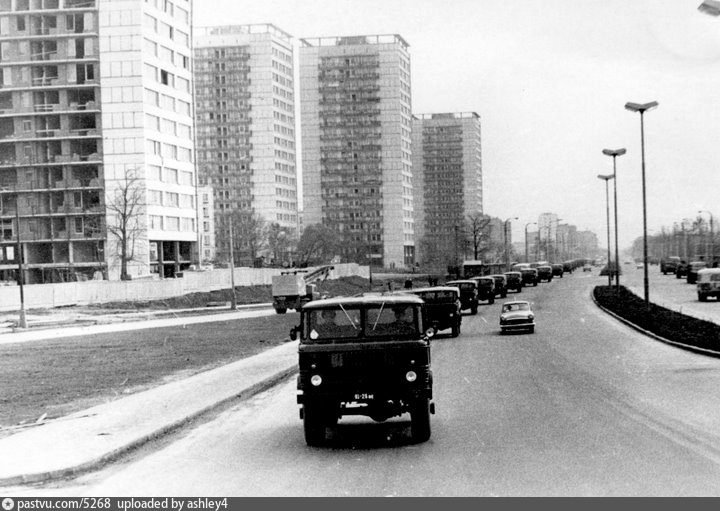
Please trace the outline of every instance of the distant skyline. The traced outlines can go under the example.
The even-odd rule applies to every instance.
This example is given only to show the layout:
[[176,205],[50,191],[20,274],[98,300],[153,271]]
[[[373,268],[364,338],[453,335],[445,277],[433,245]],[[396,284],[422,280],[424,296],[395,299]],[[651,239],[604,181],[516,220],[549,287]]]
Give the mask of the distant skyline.
[[624,103],[658,101],[659,107],[645,115],[646,166],[649,232],[653,234],[685,218],[695,218],[699,209],[709,210],[720,219],[720,145],[716,140],[720,131],[720,20],[697,11],[701,0],[487,0],[275,0],[268,2],[227,0],[204,0],[195,3],[195,21],[198,26],[237,24],[272,23],[297,39],[330,36],[398,33],[409,43],[411,52],[413,113],[475,111],[482,117],[484,213],[502,218],[520,217],[512,223],[514,241],[523,241],[525,223],[536,222],[540,213],[551,212],[582,230],[589,229],[605,240],[605,184],[595,176],[612,173],[612,158],[602,155],[602,149],[627,148],[627,154],[618,158],[619,239],[622,248],[642,234],[640,115],[624,110]]

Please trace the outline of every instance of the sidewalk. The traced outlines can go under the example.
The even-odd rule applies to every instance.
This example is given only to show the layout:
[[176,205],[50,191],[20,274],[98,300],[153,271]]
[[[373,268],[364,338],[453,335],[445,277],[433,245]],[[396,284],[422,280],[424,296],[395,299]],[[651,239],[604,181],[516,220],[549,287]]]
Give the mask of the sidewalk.
[[[104,463],[184,424],[199,416],[234,400],[245,399],[270,387],[297,371],[297,342],[289,342],[248,358],[178,381],[72,414],[0,440],[0,487],[64,477],[98,467]],[[137,328],[145,328],[149,322],[142,322]],[[178,318],[175,323],[191,318]]]

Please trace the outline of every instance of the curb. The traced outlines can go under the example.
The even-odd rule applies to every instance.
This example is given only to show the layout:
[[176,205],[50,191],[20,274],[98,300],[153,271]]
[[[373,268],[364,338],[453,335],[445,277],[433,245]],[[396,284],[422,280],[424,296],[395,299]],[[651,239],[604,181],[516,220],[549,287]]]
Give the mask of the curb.
[[[614,318],[637,331],[643,334],[661,342],[690,351],[708,356],[720,357],[720,352],[706,349],[670,340],[642,328],[628,320],[611,311],[598,303],[594,296],[594,288],[590,292],[591,299],[595,304],[596,306]],[[693,316],[685,315],[691,318],[698,319]]]
[[52,471],[21,475],[0,479],[0,487],[14,486],[23,484],[43,482],[75,476],[98,468],[105,463],[112,461],[142,446],[150,441],[168,434],[182,427],[191,421],[231,404],[244,401],[278,384],[298,371],[297,364],[291,367],[282,369],[273,375],[241,390],[235,395],[207,405],[181,419],[165,425],[130,442],[124,446],[85,462],[74,466]]

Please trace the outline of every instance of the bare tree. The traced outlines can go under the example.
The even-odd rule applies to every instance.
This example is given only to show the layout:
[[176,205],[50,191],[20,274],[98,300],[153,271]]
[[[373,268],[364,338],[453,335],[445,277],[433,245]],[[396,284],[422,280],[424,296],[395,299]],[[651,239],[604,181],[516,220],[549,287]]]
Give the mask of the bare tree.
[[120,280],[129,280],[128,264],[136,259],[137,242],[141,235],[142,229],[139,219],[145,205],[143,190],[139,178],[136,173],[136,169],[127,169],[123,177],[119,179],[114,187],[106,197],[106,208],[108,215],[107,230],[109,238],[111,237],[116,244],[116,252],[109,255],[114,258],[119,259],[120,265]]
[[473,249],[474,260],[478,260],[480,255],[483,242],[489,235],[488,228],[491,221],[491,217],[480,212],[476,212],[467,216],[467,229]]
[[291,231],[277,223],[272,223],[267,230],[267,245],[273,259],[277,263],[282,263],[287,261],[287,256],[292,247],[296,244],[296,239]]
[[299,240],[297,250],[301,265],[306,265],[317,262],[324,263],[328,263],[336,253],[337,254],[342,245],[342,239],[339,233],[332,229],[321,224],[314,224],[306,227]]
[[233,233],[233,247],[234,265],[239,265],[243,260],[248,264],[252,264],[258,256],[259,252],[267,245],[268,231],[267,225],[263,218],[250,210],[236,210],[226,213],[220,217],[217,227],[218,252],[223,254],[229,261],[229,220],[232,219]]

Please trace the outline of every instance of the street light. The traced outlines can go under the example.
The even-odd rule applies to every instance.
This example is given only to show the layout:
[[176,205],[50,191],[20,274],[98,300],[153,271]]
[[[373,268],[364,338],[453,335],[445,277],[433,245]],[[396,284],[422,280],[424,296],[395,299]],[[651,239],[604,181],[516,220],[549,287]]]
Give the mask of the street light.
[[706,210],[698,210],[698,215],[704,212],[709,214],[710,218],[710,245],[709,256],[710,254],[709,263],[711,267],[714,262],[714,227],[713,216],[711,212]]
[[533,225],[537,225],[537,222],[530,222],[532,223],[527,223],[525,226],[525,262],[529,264],[528,245],[528,226]]
[[15,196],[15,217],[16,239],[16,257],[18,265],[18,281],[20,300],[20,307],[18,323],[18,328],[27,328],[27,323],[26,319],[24,295],[24,276],[22,246],[20,236],[20,229],[19,206],[20,202],[19,198],[19,194],[17,191],[1,190],[3,194],[7,193]]
[[[614,191],[614,222],[615,244],[615,264],[614,269],[616,285],[616,291],[619,290],[619,277],[620,273],[619,260],[618,229],[618,216],[617,185],[616,162],[616,157],[626,154],[626,148],[621,148],[615,150],[605,149],[601,152],[608,156],[612,156],[613,160],[613,169]],[[610,272],[610,259],[608,259],[608,269]]]
[[609,288],[612,284],[612,273],[613,273],[610,269],[610,230],[609,187],[609,180],[614,179],[614,175],[598,175],[597,177],[605,181],[606,187],[606,204],[607,226],[607,254],[608,284]]
[[645,167],[644,130],[644,113],[658,106],[658,102],[654,101],[647,103],[641,104],[629,102],[625,104],[625,109],[634,112],[640,112],[641,137],[642,187],[643,209],[643,252],[644,274],[644,295],[646,308],[649,308],[649,290],[648,263],[647,226],[646,188]]
[[509,259],[508,236],[508,223],[512,220],[518,220],[518,217],[513,217],[505,220],[503,224],[504,230],[505,253],[506,267],[506,271],[509,271]]

